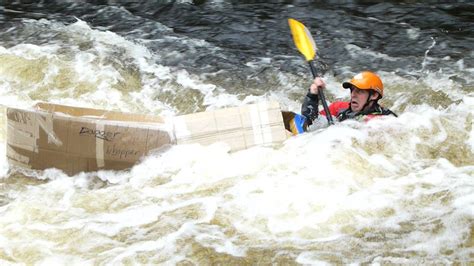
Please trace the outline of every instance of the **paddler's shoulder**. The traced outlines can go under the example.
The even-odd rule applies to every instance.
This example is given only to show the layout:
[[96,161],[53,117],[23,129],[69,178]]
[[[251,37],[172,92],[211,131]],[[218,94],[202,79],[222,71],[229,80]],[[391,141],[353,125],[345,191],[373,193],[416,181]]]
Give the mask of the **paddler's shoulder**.
[[329,109],[330,113],[334,116],[338,115],[340,112],[349,108],[349,102],[341,101],[337,101],[330,104]]

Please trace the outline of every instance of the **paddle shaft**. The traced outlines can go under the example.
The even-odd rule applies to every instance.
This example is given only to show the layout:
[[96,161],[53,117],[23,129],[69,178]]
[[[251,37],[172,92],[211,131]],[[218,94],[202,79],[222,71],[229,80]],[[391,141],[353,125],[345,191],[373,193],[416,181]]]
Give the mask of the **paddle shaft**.
[[[319,97],[321,100],[326,116],[329,125],[333,125],[334,124],[331,113],[330,114],[329,108],[326,101],[324,93],[322,88],[319,87],[318,89],[318,93]],[[312,60],[309,61],[309,65],[314,79],[315,78],[319,76],[318,75],[315,67]]]

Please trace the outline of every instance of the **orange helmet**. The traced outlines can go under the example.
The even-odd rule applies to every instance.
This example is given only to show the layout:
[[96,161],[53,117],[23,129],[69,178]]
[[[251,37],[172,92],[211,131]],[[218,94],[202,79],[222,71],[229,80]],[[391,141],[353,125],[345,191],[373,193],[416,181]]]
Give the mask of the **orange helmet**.
[[365,71],[355,75],[349,82],[345,82],[341,85],[345,88],[350,88],[354,86],[355,87],[359,89],[366,90],[374,90],[380,94],[380,98],[384,97],[383,96],[383,84],[380,78],[374,73],[369,71]]

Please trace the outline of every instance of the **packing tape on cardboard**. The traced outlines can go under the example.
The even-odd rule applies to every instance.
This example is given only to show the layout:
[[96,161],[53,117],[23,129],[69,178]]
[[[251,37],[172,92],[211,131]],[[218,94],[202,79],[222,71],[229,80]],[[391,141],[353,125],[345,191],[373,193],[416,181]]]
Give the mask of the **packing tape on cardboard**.
[[[266,103],[263,103],[259,104],[260,110],[259,110],[261,122],[264,126],[263,135],[264,143],[270,143],[273,141],[272,132],[270,125],[269,113],[268,111],[270,107],[269,108],[268,103],[264,102]],[[263,110],[261,109],[264,108]]]
[[[8,121],[8,135],[13,134],[14,136],[14,141],[10,141],[10,137],[8,137],[8,144],[11,144],[16,146],[20,145],[23,149],[34,152],[37,152],[36,135],[35,137],[34,132],[31,132],[31,129],[26,130],[22,129],[17,126],[18,123],[13,123],[10,121]],[[14,132],[15,133],[10,133],[10,132]]]
[[20,110],[13,108],[7,108],[7,115],[8,118],[7,123],[7,142],[16,146],[20,145],[24,149],[35,152],[37,152],[37,140],[39,136],[38,132],[38,128],[35,117],[34,113],[28,111]]
[[63,144],[61,140],[57,137],[54,131],[53,116],[52,114],[49,114],[43,117],[42,115],[37,114],[38,127],[37,136],[38,138],[39,136],[39,128],[41,127],[47,135],[48,137],[48,143],[53,143],[57,146],[62,146]]
[[58,146],[63,145],[62,141],[57,137],[54,131],[53,115],[49,114],[40,114],[29,111],[14,109],[8,109],[8,134],[13,134],[14,142],[28,148],[28,150],[38,153],[39,152],[38,145],[38,140],[40,137],[40,127],[44,131],[48,138],[48,143],[52,143]]
[[261,103],[250,106],[250,114],[254,139],[254,143],[258,145],[258,144],[271,143],[273,139],[272,140],[272,136],[271,129],[269,123],[269,116],[268,107],[266,103]]
[[[98,168],[102,168],[105,166],[104,151],[104,139],[100,138],[96,138],[96,160],[97,166]],[[104,132],[105,130],[105,126],[101,122],[97,121],[96,126],[96,130],[99,132]]]
[[27,156],[22,155],[18,153],[8,144],[7,145],[7,158],[14,161],[19,164],[24,165],[29,165],[30,162],[30,158]]
[[174,134],[170,134],[175,140],[182,139],[183,139],[186,137],[191,136],[191,132],[189,130],[187,126],[184,118],[180,117],[175,117],[172,121],[173,126],[174,130],[173,129]]

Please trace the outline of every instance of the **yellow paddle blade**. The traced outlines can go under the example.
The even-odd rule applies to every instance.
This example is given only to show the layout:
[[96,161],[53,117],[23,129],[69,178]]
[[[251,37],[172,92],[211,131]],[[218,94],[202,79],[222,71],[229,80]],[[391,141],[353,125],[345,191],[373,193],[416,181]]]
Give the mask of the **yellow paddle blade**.
[[307,61],[313,60],[315,56],[316,52],[316,46],[314,41],[308,29],[300,22],[294,19],[288,19],[289,27],[290,27],[294,42],[296,46],[300,53],[304,55]]

